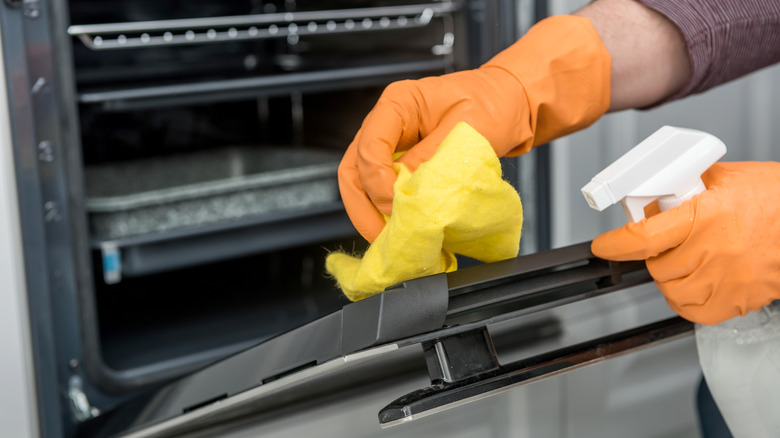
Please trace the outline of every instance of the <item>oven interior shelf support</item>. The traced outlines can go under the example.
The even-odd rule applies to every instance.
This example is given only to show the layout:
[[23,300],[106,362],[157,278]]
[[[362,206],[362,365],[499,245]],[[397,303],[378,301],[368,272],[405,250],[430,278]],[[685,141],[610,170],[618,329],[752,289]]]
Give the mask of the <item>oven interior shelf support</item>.
[[101,91],[84,91],[78,95],[78,102],[82,104],[99,104],[107,111],[125,111],[177,105],[246,99],[249,94],[258,97],[269,97],[286,95],[292,92],[319,92],[340,89],[358,88],[383,84],[396,80],[421,77],[427,74],[439,73],[452,69],[452,63],[444,59],[433,59],[425,61],[401,62],[392,64],[367,66],[237,79],[218,80],[205,82],[105,90]]

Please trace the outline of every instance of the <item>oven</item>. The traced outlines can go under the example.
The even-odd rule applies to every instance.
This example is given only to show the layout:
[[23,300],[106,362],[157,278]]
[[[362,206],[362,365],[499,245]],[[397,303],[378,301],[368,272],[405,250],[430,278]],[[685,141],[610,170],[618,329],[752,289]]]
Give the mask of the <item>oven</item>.
[[[544,13],[541,2],[458,0],[246,0],[225,2],[166,0],[5,0],[0,25],[12,117],[14,152],[31,322],[39,416],[43,437],[89,436],[90,423],[129,404],[140,396],[226,357],[341,309],[347,302],[324,272],[324,257],[334,249],[360,252],[366,246],[346,217],[339,196],[335,172],[345,148],[386,85],[397,80],[443,74],[479,65],[516,39],[521,23],[531,23]],[[524,161],[505,160],[505,176],[527,200],[523,253],[549,247],[548,212],[532,200],[546,195],[546,155],[542,150]]]

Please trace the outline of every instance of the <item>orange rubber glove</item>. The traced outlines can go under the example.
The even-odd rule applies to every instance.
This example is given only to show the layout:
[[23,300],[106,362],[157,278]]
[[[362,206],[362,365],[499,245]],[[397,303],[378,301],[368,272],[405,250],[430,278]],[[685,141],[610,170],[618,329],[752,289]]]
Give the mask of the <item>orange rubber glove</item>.
[[533,27],[523,38],[479,68],[436,77],[396,82],[387,87],[370,113],[347,150],[339,168],[339,184],[343,202],[355,228],[372,243],[386,224],[382,214],[391,215],[394,180],[393,157],[397,152],[408,151],[398,160],[411,171],[432,156],[439,144],[458,122],[465,121],[488,139],[498,156],[519,155],[538,145],[588,126],[605,113],[609,105],[610,70],[611,60],[589,19],[575,16],[556,16],[544,20]]
[[648,269],[672,309],[684,318],[697,323],[711,325],[757,310],[780,297],[780,162],[737,162],[732,163],[717,163],[701,176],[707,190],[679,206],[599,236],[592,242],[592,252],[599,257],[618,261],[646,259]]

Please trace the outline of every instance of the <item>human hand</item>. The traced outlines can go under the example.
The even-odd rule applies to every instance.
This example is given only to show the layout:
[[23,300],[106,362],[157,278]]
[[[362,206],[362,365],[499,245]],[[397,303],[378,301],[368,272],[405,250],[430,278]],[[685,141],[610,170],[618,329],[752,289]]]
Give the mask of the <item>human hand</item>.
[[385,225],[384,215],[392,214],[393,183],[397,177],[393,169],[394,156],[405,151],[399,161],[412,171],[432,156],[441,141],[458,122],[464,121],[473,127],[489,141],[498,156],[519,155],[537,145],[585,127],[597,120],[609,107],[610,58],[589,20],[581,17],[560,16],[549,18],[538,24],[516,43],[478,69],[412,81],[401,81],[388,86],[373,109],[365,119],[355,138],[347,150],[339,168],[339,186],[347,212],[358,231],[372,243]]
[[780,177],[780,163],[772,162],[715,163],[701,178],[708,189],[679,206],[598,236],[592,243],[592,252],[599,257],[617,261],[646,259],[648,269],[672,309],[688,320],[702,324],[713,325],[751,311],[756,311],[780,297]]

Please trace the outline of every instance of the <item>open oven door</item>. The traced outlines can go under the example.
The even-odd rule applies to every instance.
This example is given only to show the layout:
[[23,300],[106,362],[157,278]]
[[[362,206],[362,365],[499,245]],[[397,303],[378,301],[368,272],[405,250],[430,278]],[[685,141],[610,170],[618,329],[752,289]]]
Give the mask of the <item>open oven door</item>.
[[502,392],[518,386],[691,334],[693,324],[675,317],[507,363],[499,363],[488,326],[500,322],[530,318],[552,308],[625,289],[652,280],[643,262],[608,262],[591,255],[590,242],[409,281],[267,341],[156,390],[88,424],[91,436],[155,437],[176,436],[303,403],[316,403],[320,398],[382,378],[391,370],[405,365],[427,368],[431,384],[391,401],[377,415],[381,427],[394,426]]

